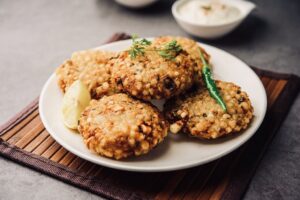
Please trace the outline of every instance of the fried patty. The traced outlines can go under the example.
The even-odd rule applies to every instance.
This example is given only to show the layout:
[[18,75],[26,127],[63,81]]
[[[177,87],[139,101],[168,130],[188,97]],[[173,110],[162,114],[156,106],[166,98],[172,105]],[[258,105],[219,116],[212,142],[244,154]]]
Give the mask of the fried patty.
[[89,50],[85,51],[81,51],[73,53],[70,59],[66,61],[56,70],[56,74],[58,78],[58,85],[64,93],[70,86],[73,82],[77,80],[81,80],[88,88],[91,94],[92,98],[98,99],[104,95],[112,94],[117,92],[117,88],[115,84],[111,78],[111,68],[109,63],[116,54],[117,53],[95,50]]
[[224,112],[221,107],[210,95],[206,88],[199,88],[192,92],[169,100],[165,105],[165,114],[170,123],[170,132],[176,133],[181,131],[196,137],[204,139],[214,139],[226,135],[240,131],[248,127],[253,116],[253,108],[246,92],[242,91],[240,87],[232,83],[220,81],[216,81],[216,84],[227,107],[227,112]]
[[200,56],[199,49],[204,55],[208,62],[210,58],[210,56],[201,46],[197,44],[197,42],[191,39],[182,37],[166,36],[162,36],[154,39],[153,44],[156,45],[162,45],[166,43],[173,41],[171,40],[176,40],[182,47],[190,56],[197,64],[197,68],[195,68],[195,72],[197,75],[195,81],[198,82],[198,81],[201,82],[202,80],[201,76],[202,76],[201,70],[202,68],[202,64],[201,60],[199,56]]
[[103,156],[116,159],[125,158],[134,155],[136,156],[147,153],[161,142],[167,136],[168,128],[168,123],[156,108],[150,104],[134,99],[126,94],[119,93],[109,96],[105,96],[98,100],[92,100],[90,104],[83,112],[79,122],[79,131],[83,137],[85,143],[89,149]]
[[[202,64],[195,60],[195,58],[189,54],[188,46],[192,44],[187,43],[189,42],[194,45],[198,46],[194,41],[186,39],[179,40],[178,38],[173,38],[174,40],[178,39],[178,43],[182,43],[183,50],[173,59],[167,59],[161,56],[156,50],[159,49],[163,49],[168,42],[172,41],[172,39],[164,41],[157,39],[151,45],[146,47],[144,55],[139,55],[135,58],[131,58],[130,54],[126,51],[123,51],[120,55],[114,62],[112,73],[114,79],[117,84],[119,89],[130,94],[131,95],[143,100],[160,99],[166,99],[179,94],[190,88],[193,84],[201,79],[201,68]],[[207,59],[210,57],[205,53]]]

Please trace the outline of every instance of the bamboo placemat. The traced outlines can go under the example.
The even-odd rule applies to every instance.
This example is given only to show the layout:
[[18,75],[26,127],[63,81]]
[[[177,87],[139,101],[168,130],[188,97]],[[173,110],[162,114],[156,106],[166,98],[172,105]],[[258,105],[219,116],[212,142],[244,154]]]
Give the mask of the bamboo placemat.
[[[224,200],[240,199],[243,195],[255,171],[271,141],[284,119],[293,101],[296,97],[300,86],[300,80],[298,76],[281,74],[265,71],[253,68],[260,77],[267,91],[268,99],[268,109],[266,117],[262,125],[255,135],[244,145],[229,155],[207,164],[189,169],[170,172],[156,173],[139,173],[120,171],[99,166],[91,163],[80,158],[69,152],[58,144],[49,134],[45,129],[41,121],[38,110],[38,100],[34,101],[22,111],[0,128],[0,155],[36,170],[78,187],[85,189],[99,195],[112,199],[226,199]],[[109,42],[128,38],[127,34],[115,34]]]

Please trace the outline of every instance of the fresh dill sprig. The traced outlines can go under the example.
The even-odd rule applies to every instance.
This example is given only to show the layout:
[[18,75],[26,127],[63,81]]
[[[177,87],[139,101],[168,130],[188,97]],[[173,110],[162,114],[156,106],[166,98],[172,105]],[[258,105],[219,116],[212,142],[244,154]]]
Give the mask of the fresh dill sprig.
[[145,53],[145,51],[156,51],[162,57],[168,60],[174,60],[179,53],[183,50],[181,46],[178,44],[176,40],[173,40],[165,44],[163,48],[146,49],[146,47],[151,45],[153,43],[152,42],[146,39],[136,40],[139,38],[135,35],[133,35],[132,38],[132,45],[128,51],[129,54],[131,58],[132,59],[136,58],[139,55],[144,55]]
[[163,49],[159,50],[158,51],[159,55],[166,59],[170,60],[174,60],[177,55],[183,50],[180,44],[178,44],[176,40],[172,40],[171,42],[167,43]]
[[135,35],[133,35],[132,38],[132,45],[130,49],[128,50],[129,54],[130,55],[132,59],[137,57],[139,55],[144,55],[145,51],[145,47],[150,45],[152,44],[151,41],[150,41],[146,39],[136,40],[139,38]]

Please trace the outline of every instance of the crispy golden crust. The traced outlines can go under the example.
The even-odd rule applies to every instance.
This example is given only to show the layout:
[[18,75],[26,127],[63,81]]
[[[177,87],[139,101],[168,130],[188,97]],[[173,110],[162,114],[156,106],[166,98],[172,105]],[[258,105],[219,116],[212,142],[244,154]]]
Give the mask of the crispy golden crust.
[[194,40],[187,38],[182,37],[166,36],[162,36],[154,39],[153,44],[154,45],[162,45],[169,42],[173,40],[176,40],[182,47],[190,56],[197,64],[197,68],[195,68],[195,72],[197,75],[195,81],[197,82],[201,82],[202,80],[201,76],[202,76],[201,70],[202,68],[202,63],[199,56],[199,48],[204,55],[207,61],[209,61],[210,57],[210,55],[200,46]]
[[[155,49],[160,49],[164,47],[168,41],[163,42],[158,39],[153,44],[147,47],[144,55],[138,56],[135,58],[131,58],[128,52],[125,51],[121,53],[119,57],[115,60],[112,74],[115,81],[118,85],[118,88],[136,97],[144,100],[169,98],[179,94],[191,87],[196,81],[201,80],[201,66],[188,54],[183,45],[183,51],[177,55],[174,60],[168,60],[159,55],[158,51],[152,51]],[[190,41],[197,45],[196,43],[191,40]]]
[[111,60],[113,56],[116,56],[116,53],[100,51],[96,50],[87,50],[73,53],[70,59],[66,61],[56,70],[56,74],[58,78],[58,84],[64,93],[70,86],[73,82],[79,79],[85,84],[86,84],[91,94],[92,98],[98,99],[104,95],[116,93],[117,89],[115,84],[111,78],[111,68],[109,62],[113,62]]
[[125,94],[120,93],[109,96],[103,96],[99,101],[92,100],[89,106],[84,111],[79,121],[79,131],[82,135],[85,143],[89,149],[101,155],[112,158],[117,159],[125,158],[132,155],[136,155],[136,156],[147,153],[157,145],[167,136],[168,128],[168,124],[156,108],[151,105],[132,98]]
[[200,138],[207,139],[213,139],[232,133],[240,131],[247,128],[253,116],[253,108],[247,94],[242,91],[240,87],[232,83],[217,81],[216,83],[221,95],[227,106],[228,113],[225,113],[217,102],[210,96],[208,91],[206,88],[198,89],[191,93],[167,101],[165,105],[165,114],[167,118],[171,123],[170,128],[170,132],[176,133],[182,130],[182,132],[187,133]]

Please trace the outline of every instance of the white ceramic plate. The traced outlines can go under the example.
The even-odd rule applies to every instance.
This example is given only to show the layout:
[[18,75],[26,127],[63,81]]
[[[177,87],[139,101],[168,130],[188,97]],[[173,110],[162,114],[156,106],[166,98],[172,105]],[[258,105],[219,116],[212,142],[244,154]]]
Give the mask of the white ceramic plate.
[[[191,138],[182,134],[177,135],[169,134],[165,141],[147,155],[132,158],[120,161],[118,161],[102,157],[90,152],[85,146],[81,137],[78,133],[72,131],[65,127],[62,121],[61,108],[63,94],[58,87],[55,73],[50,77],[44,86],[40,96],[39,109],[41,118],[46,128],[53,138],[66,149],[78,156],[84,159],[100,165],[112,168],[131,171],[152,172],[176,170],[200,165],[211,161],[221,157],[233,151],[247,141],[256,131],[262,122],[266,112],[267,102],[265,90],[260,80],[254,72],[244,62],[224,51],[208,45],[201,44],[211,56],[215,77],[221,80],[233,82],[241,86],[242,89],[248,93],[254,108],[254,118],[249,128],[241,134],[213,141],[206,142]],[[114,51],[123,50],[131,45],[131,41],[127,40],[109,44],[99,47],[99,49]],[[158,102],[161,107],[162,102]]]

